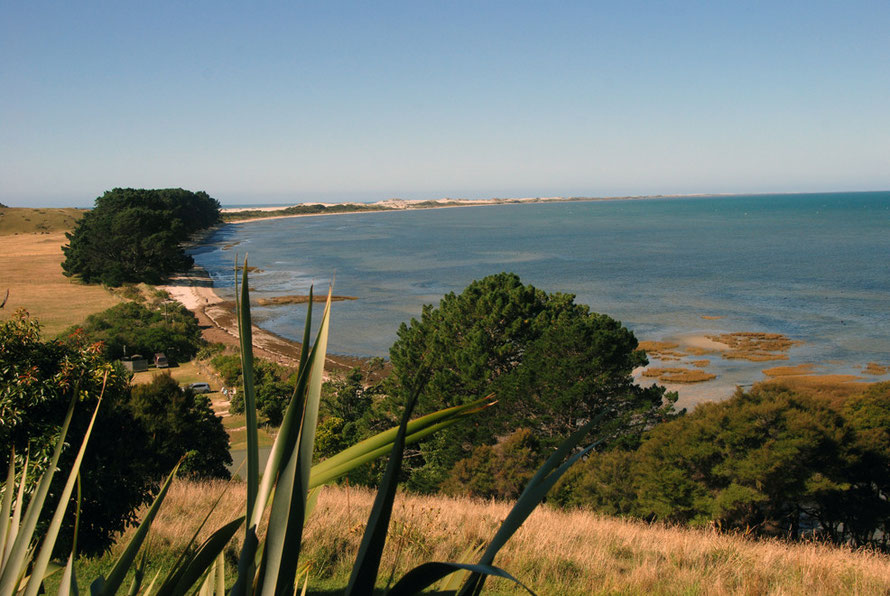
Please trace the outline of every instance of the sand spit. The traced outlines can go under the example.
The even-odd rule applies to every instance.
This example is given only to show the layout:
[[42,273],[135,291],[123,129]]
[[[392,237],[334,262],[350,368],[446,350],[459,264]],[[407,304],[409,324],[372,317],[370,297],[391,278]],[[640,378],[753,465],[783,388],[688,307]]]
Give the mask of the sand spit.
[[[255,303],[262,306],[275,306],[280,305],[303,304],[308,303],[310,298],[308,295],[287,295],[268,298],[258,298]],[[331,302],[358,300],[358,297],[349,296],[331,295]],[[312,300],[315,303],[325,303],[327,299],[326,295],[320,294],[318,295],[313,295]]]

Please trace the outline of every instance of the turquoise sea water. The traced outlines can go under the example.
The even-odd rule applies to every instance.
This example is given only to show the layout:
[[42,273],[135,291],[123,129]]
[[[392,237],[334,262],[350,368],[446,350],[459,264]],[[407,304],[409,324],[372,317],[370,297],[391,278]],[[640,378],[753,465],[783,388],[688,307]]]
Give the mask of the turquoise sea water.
[[[401,322],[420,315],[422,304],[437,302],[445,292],[460,292],[471,280],[502,271],[512,271],[541,290],[576,293],[576,300],[622,321],[641,339],[657,340],[738,331],[778,332],[805,343],[791,349],[788,362],[758,363],[713,359],[709,371],[718,374],[718,380],[685,391],[702,397],[727,395],[732,386],[762,380],[762,367],[815,362],[823,372],[858,373],[868,361],[890,365],[890,192],[676,198],[492,206],[291,218],[223,226],[192,252],[197,264],[209,271],[221,296],[232,297],[232,265],[235,254],[249,253],[250,264],[263,270],[250,278],[254,297],[307,293],[310,283],[323,290],[336,273],[335,293],[359,297],[359,301],[335,303],[330,348],[334,353],[385,356]],[[305,306],[254,308],[259,325],[286,337],[299,339]]]

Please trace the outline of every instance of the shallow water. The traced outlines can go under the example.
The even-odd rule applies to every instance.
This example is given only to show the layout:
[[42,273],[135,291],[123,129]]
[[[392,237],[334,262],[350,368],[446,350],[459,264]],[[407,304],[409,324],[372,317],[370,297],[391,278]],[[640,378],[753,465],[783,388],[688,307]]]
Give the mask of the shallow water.
[[[221,296],[232,296],[232,264],[236,252],[263,271],[250,276],[254,297],[307,293],[310,283],[323,290],[336,273],[336,294],[357,296],[360,300],[335,303],[330,348],[335,353],[386,356],[400,323],[420,315],[422,304],[436,304],[445,292],[459,292],[474,279],[502,271],[515,271],[524,281],[545,290],[575,293],[577,301],[621,320],[641,339],[659,339],[739,331],[778,332],[805,343],[791,349],[786,362],[756,363],[710,358],[718,379],[684,391],[702,398],[726,396],[733,386],[762,380],[762,368],[807,362],[827,365],[819,371],[858,374],[869,360],[890,366],[890,192],[707,197],[509,205],[291,218],[224,226],[193,252],[196,262],[211,274]],[[259,325],[284,336],[299,340],[305,306],[281,306],[253,309]]]

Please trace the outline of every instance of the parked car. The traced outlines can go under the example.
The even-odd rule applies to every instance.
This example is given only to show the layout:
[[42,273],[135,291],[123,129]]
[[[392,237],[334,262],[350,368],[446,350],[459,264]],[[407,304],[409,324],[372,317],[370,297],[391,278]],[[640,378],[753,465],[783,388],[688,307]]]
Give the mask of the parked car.
[[212,391],[208,383],[200,382],[192,383],[188,386],[193,390],[194,393],[209,393]]
[[156,368],[167,368],[169,365],[168,361],[164,353],[155,353],[154,357],[154,361]]

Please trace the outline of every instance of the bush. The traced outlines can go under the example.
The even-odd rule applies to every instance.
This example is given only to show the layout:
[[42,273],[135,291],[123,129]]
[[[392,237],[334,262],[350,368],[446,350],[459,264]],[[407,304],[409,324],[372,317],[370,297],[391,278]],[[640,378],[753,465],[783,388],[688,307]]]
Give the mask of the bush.
[[450,495],[464,495],[481,498],[516,499],[522,490],[544,459],[540,449],[540,445],[534,433],[528,429],[518,429],[496,445],[482,445],[474,449],[470,457],[457,462],[442,486],[443,491]]
[[500,405],[480,417],[476,425],[449,428],[421,446],[411,459],[410,482],[413,489],[435,491],[458,460],[468,457],[473,445],[490,444],[521,427],[531,429],[544,449],[595,416],[603,416],[598,433],[614,432],[638,436],[642,429],[670,416],[676,397],[655,386],[644,388],[634,384],[631,370],[647,362],[632,333],[611,317],[591,312],[588,306],[575,304],[572,294],[548,294],[522,282],[515,274],[502,273],[473,282],[460,294],[447,294],[437,307],[424,306],[421,320],[402,325],[390,353],[393,369],[385,410],[391,421],[412,392],[420,392],[418,407],[422,413],[471,401],[494,392]]
[[145,456],[151,458],[159,475],[166,475],[183,456],[187,456],[180,469],[182,473],[199,478],[229,478],[230,474],[227,468],[232,462],[227,434],[220,419],[214,414],[209,401],[205,396],[197,395],[190,389],[181,389],[170,374],[156,376],[150,384],[133,386],[130,405],[135,417],[143,426],[150,437],[149,449]]
[[[284,413],[293,395],[295,380],[288,369],[276,363],[261,359],[254,358],[254,381],[256,389],[256,401],[258,411],[266,418],[266,422],[274,427],[280,425]],[[211,364],[223,380],[226,385],[237,388],[243,386],[241,360],[239,356],[228,354],[220,354],[211,359]],[[243,392],[239,391],[231,398],[230,411],[234,413],[244,413],[244,399]]]
[[632,515],[652,520],[735,529],[762,535],[796,538],[814,533],[833,541],[886,548],[890,514],[886,496],[890,491],[890,382],[875,386],[838,407],[823,399],[802,394],[775,385],[758,386],[746,393],[740,391],[727,402],[701,404],[693,413],[653,428],[637,451],[614,451],[596,456],[566,475],[554,494],[554,501],[565,505],[590,507],[606,514]]
[[154,353],[163,352],[169,360],[182,362],[190,360],[204,344],[197,318],[187,309],[179,303],[168,303],[157,309],[151,309],[134,302],[125,302],[88,317],[82,325],[73,327],[62,333],[59,337],[66,337],[80,330],[90,342],[102,342],[104,354],[108,359],[119,359],[125,355],[141,354],[149,359]]
[[[149,500],[153,485],[153,470],[142,456],[148,452],[149,442],[143,427],[133,416],[128,406],[128,377],[125,371],[109,364],[102,356],[99,346],[85,342],[81,336],[66,343],[40,340],[39,323],[20,310],[12,319],[0,323],[0,461],[5,469],[12,446],[21,464],[28,453],[33,474],[28,477],[32,489],[35,477],[46,467],[73,391],[81,398],[69,431],[73,443],[78,444],[85,431],[99,396],[103,396],[94,432],[81,469],[83,496],[78,547],[83,554],[98,554],[110,548],[114,536],[134,520],[135,510]],[[66,516],[61,545],[67,548],[73,533],[75,515],[72,511]],[[63,454],[59,464],[62,469],[70,469],[76,450],[68,449]],[[50,494],[58,495],[65,480],[61,475],[54,479]],[[121,439],[126,437],[126,448],[122,448]],[[103,394],[103,378],[107,375]]]

